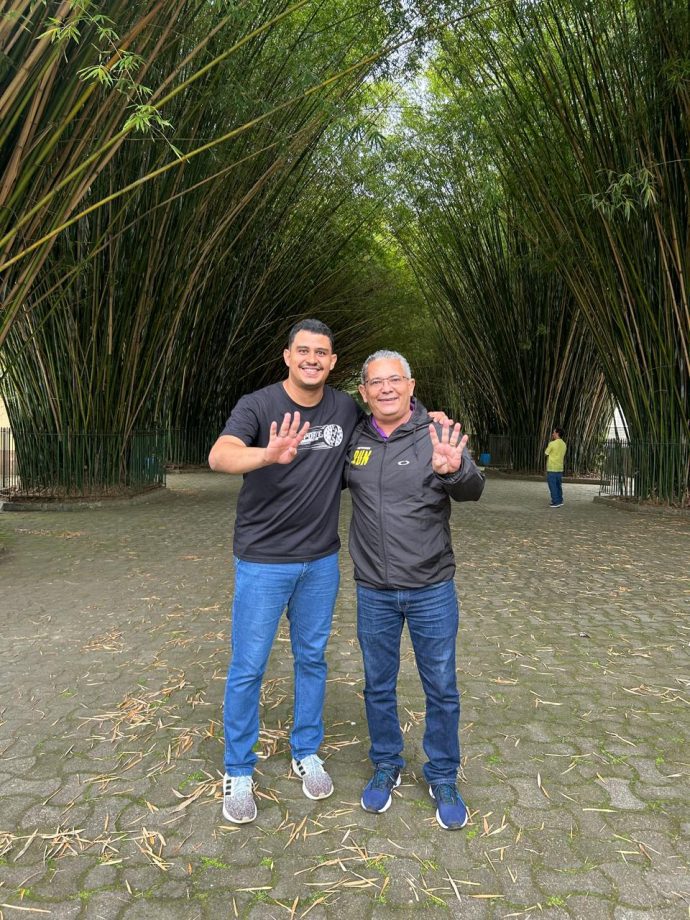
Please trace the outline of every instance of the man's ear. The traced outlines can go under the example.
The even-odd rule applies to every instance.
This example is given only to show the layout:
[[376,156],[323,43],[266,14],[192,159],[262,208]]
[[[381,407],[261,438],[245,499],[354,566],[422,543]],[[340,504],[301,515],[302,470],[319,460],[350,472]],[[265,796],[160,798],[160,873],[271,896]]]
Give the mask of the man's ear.
[[333,369],[337,361],[337,356],[336,354],[332,354],[330,360],[330,370],[334,370]]
[[359,384],[358,387],[359,392],[365,404],[369,404],[368,403],[366,395],[366,388],[364,384]]
[[284,360],[286,365],[289,366],[289,364],[290,350],[286,348],[283,353]]

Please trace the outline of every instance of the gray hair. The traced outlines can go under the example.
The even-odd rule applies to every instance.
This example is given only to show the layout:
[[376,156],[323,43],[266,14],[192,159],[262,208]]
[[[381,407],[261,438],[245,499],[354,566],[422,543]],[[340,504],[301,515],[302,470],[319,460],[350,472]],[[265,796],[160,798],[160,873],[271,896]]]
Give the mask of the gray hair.
[[400,361],[404,370],[404,375],[411,379],[412,375],[410,365],[406,358],[396,351],[382,349],[377,351],[369,356],[365,361],[362,367],[361,374],[361,383],[364,384],[367,380],[367,371],[370,364],[375,361],[383,359]]

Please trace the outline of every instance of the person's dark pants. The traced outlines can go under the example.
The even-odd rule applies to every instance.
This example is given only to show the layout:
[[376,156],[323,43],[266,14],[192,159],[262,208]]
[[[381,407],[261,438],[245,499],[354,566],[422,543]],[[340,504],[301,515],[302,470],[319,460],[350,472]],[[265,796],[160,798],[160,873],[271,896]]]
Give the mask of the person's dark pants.
[[421,588],[401,590],[378,590],[357,585],[358,612],[357,631],[364,662],[365,680],[364,697],[371,744],[369,755],[372,763],[403,767],[403,737],[398,716],[396,691],[400,660],[400,643],[403,624],[407,623],[414,650],[416,662],[426,698],[426,723],[423,744],[428,761],[424,767],[424,776],[429,784],[444,782],[455,784],[460,763],[459,724],[460,702],[456,678],[456,644],[459,616],[455,587],[452,580]]
[[563,472],[547,472],[547,482],[551,497],[551,505],[563,504],[562,480],[563,476]]

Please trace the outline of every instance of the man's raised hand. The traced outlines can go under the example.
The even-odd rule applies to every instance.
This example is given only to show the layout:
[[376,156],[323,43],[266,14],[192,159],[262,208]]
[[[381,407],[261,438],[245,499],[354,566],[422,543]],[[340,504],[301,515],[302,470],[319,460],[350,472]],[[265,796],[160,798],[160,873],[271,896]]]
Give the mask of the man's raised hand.
[[276,421],[271,422],[269,443],[265,449],[265,463],[272,463],[287,464],[293,461],[297,453],[297,448],[309,430],[309,422],[305,422],[300,429],[300,413],[295,411],[294,416],[286,412],[279,428]]
[[429,433],[433,448],[432,459],[432,468],[437,475],[446,475],[454,473],[460,469],[463,451],[468,441],[468,435],[460,437],[461,425],[457,422],[451,428],[450,420],[442,424],[441,438],[439,438],[434,424],[429,424]]

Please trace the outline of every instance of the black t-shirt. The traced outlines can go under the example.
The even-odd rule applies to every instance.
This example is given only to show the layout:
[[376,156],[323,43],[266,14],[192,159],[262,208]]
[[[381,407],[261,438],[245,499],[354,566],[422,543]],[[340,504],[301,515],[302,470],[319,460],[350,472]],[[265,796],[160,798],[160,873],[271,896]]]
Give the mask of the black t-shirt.
[[235,406],[221,434],[237,437],[248,446],[267,446],[269,439],[271,422],[280,424],[286,412],[300,411],[301,422],[310,421],[310,429],[298,448],[297,457],[289,464],[273,464],[245,474],[238,500],[233,549],[236,557],[248,561],[271,563],[312,561],[339,550],[338,520],[343,467],[350,438],[362,413],[351,396],[326,386],[321,403],[312,407],[299,406],[289,397],[282,383],[276,383],[242,397]]

